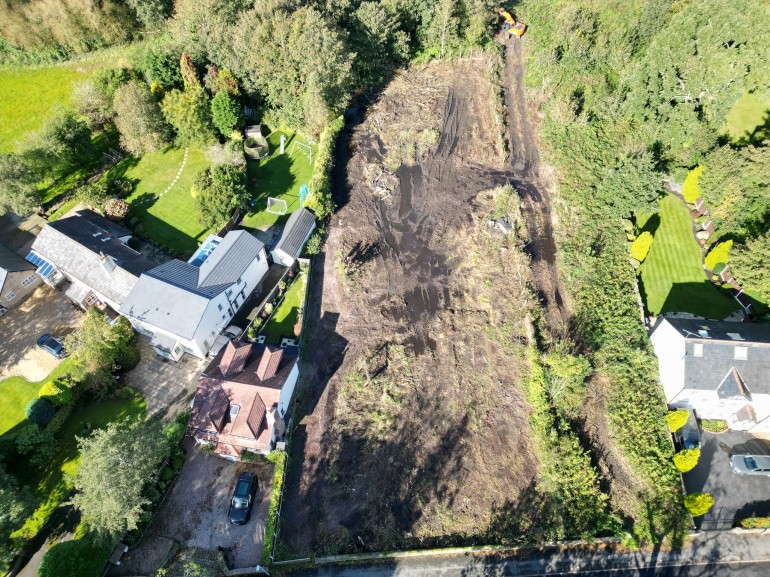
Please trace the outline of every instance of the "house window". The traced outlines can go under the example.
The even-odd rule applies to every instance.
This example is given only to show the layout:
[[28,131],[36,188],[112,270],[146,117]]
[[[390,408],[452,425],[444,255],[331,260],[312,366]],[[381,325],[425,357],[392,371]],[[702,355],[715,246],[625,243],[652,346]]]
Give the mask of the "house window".
[[28,287],[34,283],[37,277],[33,274],[26,278],[22,283],[23,287],[27,288]]
[[736,346],[734,350],[734,359],[739,360],[747,360],[748,347],[742,347]]
[[242,279],[240,276],[237,280],[236,284],[239,285],[242,283]]
[[14,292],[11,292],[7,294],[5,298],[9,302],[14,300],[16,296]]
[[218,304],[217,307],[218,305],[218,309],[220,312],[224,309],[223,308],[222,304]]
[[261,258],[261,253],[257,255],[255,260],[257,261],[255,262],[260,262]]
[[229,297],[232,295],[233,291],[234,290],[230,289],[226,291],[226,296]]
[[703,344],[701,343],[696,343],[694,344],[694,348],[693,355],[696,357],[702,357],[703,355]]

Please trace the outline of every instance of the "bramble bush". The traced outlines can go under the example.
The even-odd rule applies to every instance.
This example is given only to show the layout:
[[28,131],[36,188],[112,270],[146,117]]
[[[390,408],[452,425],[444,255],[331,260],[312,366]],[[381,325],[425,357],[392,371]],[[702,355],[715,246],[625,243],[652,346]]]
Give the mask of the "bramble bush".
[[682,409],[678,409],[667,413],[665,419],[668,426],[671,432],[675,432],[683,427],[686,422],[687,422],[689,415],[688,411]]

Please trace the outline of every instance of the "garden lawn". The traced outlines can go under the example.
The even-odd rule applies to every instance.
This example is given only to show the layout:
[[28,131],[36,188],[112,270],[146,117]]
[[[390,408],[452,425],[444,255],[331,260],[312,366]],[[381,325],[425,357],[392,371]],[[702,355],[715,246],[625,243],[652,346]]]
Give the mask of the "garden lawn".
[[657,220],[654,214],[648,218],[638,218],[637,225],[643,230],[649,230],[653,233],[654,241],[647,257],[640,267],[641,287],[646,306],[650,313],[655,315],[665,312],[686,312],[713,319],[723,319],[739,308],[737,302],[720,293],[706,278],[702,264],[701,251],[692,233],[692,226],[688,210],[680,199],[672,195],[668,195],[660,201],[659,224],[656,230],[652,225]]
[[294,327],[296,323],[298,313],[305,299],[307,279],[307,274],[302,271],[288,289],[285,297],[261,332],[261,334],[267,336],[266,343],[279,345],[282,337],[294,338]]
[[37,382],[30,382],[19,376],[10,377],[0,382],[0,436],[26,421],[25,408],[30,401],[38,396],[38,391],[45,382],[54,379],[70,370],[72,362],[71,357],[64,359],[44,380]]
[[[181,256],[191,255],[210,231],[199,224],[197,220],[194,200],[189,192],[196,174],[210,164],[200,150],[190,148],[183,170],[179,172],[184,157],[184,149],[168,148],[164,151],[148,154],[140,158],[129,157],[120,162],[108,173],[112,176],[124,176],[136,181],[136,190],[127,200],[132,206],[128,219],[130,223],[139,223],[138,235],[149,239],[167,248]],[[179,173],[178,181],[173,182]]]
[[72,486],[66,479],[77,471],[79,457],[76,436],[86,436],[91,430],[105,428],[109,423],[125,419],[143,419],[146,414],[146,399],[137,392],[132,398],[117,398],[84,406],[74,412],[57,436],[58,452],[52,461],[44,469],[34,469],[19,463],[9,468],[22,484],[29,486],[40,504],[33,514],[29,517],[23,527],[13,534],[12,538],[30,539],[37,534],[51,515],[67,496]]
[[70,65],[62,65],[42,68],[16,68],[0,69],[0,148],[0,152],[10,152],[15,150],[24,137],[42,127],[46,119],[59,106],[66,108],[71,107],[71,96],[73,85],[90,77],[91,73]]
[[[260,161],[248,160],[247,166],[249,189],[252,198],[255,202],[252,208],[242,221],[244,227],[257,228],[264,230],[277,223],[282,224],[288,219],[288,215],[299,208],[299,193],[301,185],[309,183],[312,172],[312,167],[305,150],[298,147],[291,153],[295,140],[304,143],[304,138],[289,131],[275,131],[267,137],[271,152],[270,156]],[[268,197],[280,198],[287,202],[287,212],[284,216],[269,213],[265,210]],[[280,155],[280,134],[286,134],[285,155]],[[317,150],[317,145],[312,145],[313,163]]]

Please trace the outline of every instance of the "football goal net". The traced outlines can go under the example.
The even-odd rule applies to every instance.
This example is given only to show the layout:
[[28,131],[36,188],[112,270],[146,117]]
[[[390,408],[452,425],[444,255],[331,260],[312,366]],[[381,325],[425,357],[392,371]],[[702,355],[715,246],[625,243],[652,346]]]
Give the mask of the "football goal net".
[[290,151],[290,155],[293,155],[298,148],[302,154],[303,153],[309,159],[309,163],[312,164],[312,148],[310,145],[295,140],[292,144],[292,147]]
[[268,197],[266,211],[269,213],[280,215],[286,215],[288,208],[286,200],[271,197]]

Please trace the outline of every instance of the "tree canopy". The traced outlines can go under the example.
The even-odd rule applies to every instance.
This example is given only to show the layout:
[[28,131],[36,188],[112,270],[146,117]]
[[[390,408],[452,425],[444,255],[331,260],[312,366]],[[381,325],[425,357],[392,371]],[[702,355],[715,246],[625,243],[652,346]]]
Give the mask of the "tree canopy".
[[196,177],[194,185],[196,206],[198,213],[198,219],[202,226],[207,228],[223,226],[230,218],[234,210],[244,204],[248,198],[248,192],[246,186],[246,175],[243,169],[234,165],[226,164],[219,164],[200,171]]

